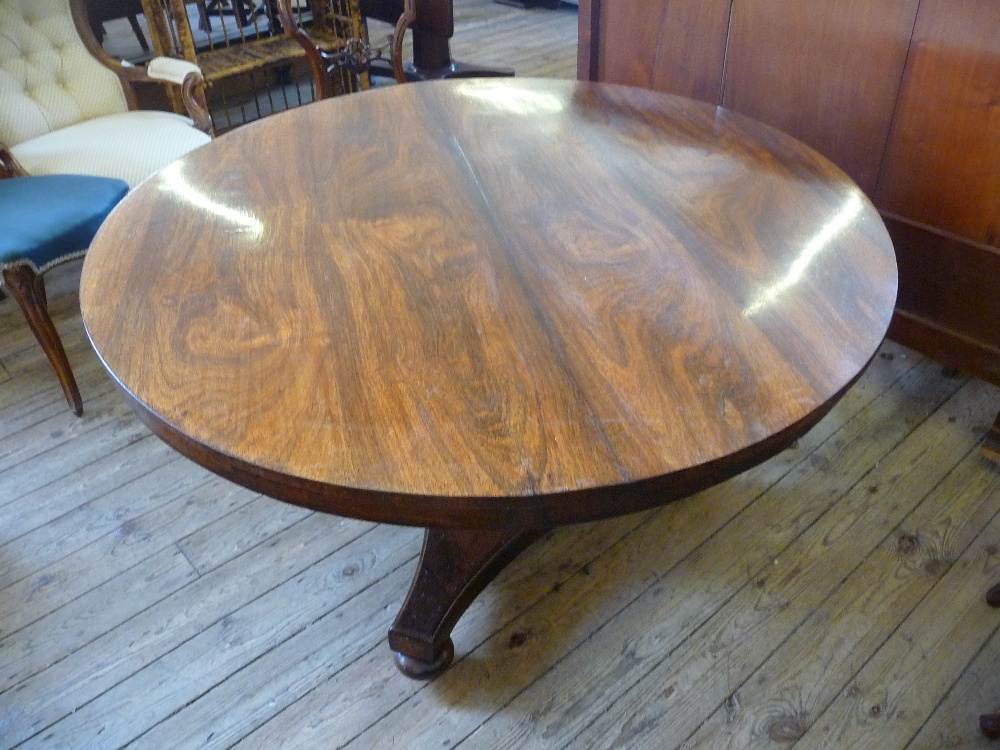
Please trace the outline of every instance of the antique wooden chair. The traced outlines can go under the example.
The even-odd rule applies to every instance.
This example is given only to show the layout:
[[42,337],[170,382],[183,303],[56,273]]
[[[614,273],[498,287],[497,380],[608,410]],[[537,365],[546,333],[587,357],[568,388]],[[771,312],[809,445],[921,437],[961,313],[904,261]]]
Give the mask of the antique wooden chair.
[[21,308],[35,337],[41,345],[55,372],[71,409],[78,417],[82,412],[82,399],[59,335],[48,312],[42,273],[56,264],[82,256],[104,219],[128,191],[128,184],[122,180],[80,175],[46,175],[35,177],[15,177],[0,179],[0,271],[4,285]]
[[[366,86],[371,59],[371,52],[368,42],[367,25],[362,22],[360,36],[353,38],[347,47],[336,48],[330,42],[341,36],[348,19],[360,13],[357,0],[277,0],[282,24],[287,35],[298,42],[306,52],[316,81],[318,100],[333,95],[342,87],[341,77],[353,73],[363,74]],[[404,9],[395,26],[394,32],[388,41],[392,69],[396,83],[405,83],[407,79],[404,73],[402,58],[402,47],[405,32],[415,19],[414,0],[404,0]],[[310,9],[310,2],[315,6],[323,5],[323,11],[317,14]]]
[[[154,50],[159,54],[182,59],[198,65],[205,79],[206,95],[202,102],[215,114],[249,106],[252,116],[242,113],[241,122],[281,109],[327,96],[357,91],[369,86],[366,62],[368,45],[367,30],[355,0],[262,0],[249,10],[233,0],[227,5],[185,0],[143,0]],[[312,57],[308,58],[313,68],[312,88],[306,95],[296,89],[290,96],[279,88],[283,77],[297,65],[307,71],[306,59],[309,54],[320,54],[333,61],[329,73],[317,74]],[[236,123],[228,114],[225,122],[217,119],[216,126],[219,130]],[[309,44],[298,38],[299,28],[308,31]],[[240,98],[240,93],[251,101],[246,105]]]
[[[89,174],[122,179],[132,186],[177,158],[210,140],[208,114],[194,98],[202,77],[194,64],[157,57],[145,67],[126,66],[112,59],[98,44],[89,25],[83,0],[0,0],[0,147],[7,147],[0,168],[4,175]],[[169,84],[187,104],[191,119],[169,112],[139,110],[133,85],[138,82]]]
[[[0,178],[64,174],[104,176],[133,186],[177,158],[210,140],[208,113],[198,105],[194,95],[203,80],[196,66],[179,60],[155,59],[145,67],[128,66],[114,60],[99,46],[88,19],[84,0],[0,0]],[[73,380],[52,342],[59,343],[44,310],[45,294],[39,273],[54,262],[83,250],[78,238],[64,246],[57,235],[46,240],[45,249],[60,248],[54,256],[37,257],[39,250],[23,245],[6,245],[2,259],[4,284],[16,298],[60,376],[72,405]],[[163,84],[180,92],[179,99],[187,102],[190,118],[167,112],[139,110],[133,84],[140,82]],[[66,216],[60,212],[51,228],[39,223],[36,232],[55,231]],[[86,206],[103,220],[102,206],[82,201],[77,207]]]

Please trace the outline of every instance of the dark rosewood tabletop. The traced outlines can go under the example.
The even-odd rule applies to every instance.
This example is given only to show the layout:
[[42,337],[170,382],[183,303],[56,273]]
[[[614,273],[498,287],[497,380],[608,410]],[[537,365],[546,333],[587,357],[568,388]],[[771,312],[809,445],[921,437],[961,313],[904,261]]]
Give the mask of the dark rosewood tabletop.
[[165,441],[211,470],[282,500],[353,517],[428,527],[420,570],[389,639],[402,669],[413,677],[435,674],[451,660],[450,630],[473,597],[504,564],[547,527],[633,511],[676,499],[728,478],[785,448],[827,412],[872,358],[889,324],[897,289],[892,246],[876,210],[841,171],[802,144],[766,126],[709,105],[638,89],[563,81],[469,79],[391,87],[313,104],[240,128],[177,162],[133,191],[107,221],[87,255],[80,294],[85,324],[96,349],[143,421]]

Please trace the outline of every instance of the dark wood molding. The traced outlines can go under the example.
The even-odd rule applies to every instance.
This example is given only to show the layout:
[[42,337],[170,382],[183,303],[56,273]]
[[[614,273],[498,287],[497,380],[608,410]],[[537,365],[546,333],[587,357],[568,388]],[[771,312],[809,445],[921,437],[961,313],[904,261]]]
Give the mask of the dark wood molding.
[[958,332],[938,325],[928,319],[897,309],[890,325],[887,337],[898,343],[916,350],[936,360],[989,382],[1000,385],[1000,351],[983,345],[979,342],[963,336]]
[[579,0],[579,30],[577,76],[579,80],[597,81],[599,70],[600,20],[602,0]]
[[899,273],[899,291],[895,314],[889,330],[889,337],[956,368],[993,383],[1000,383],[1000,250],[908,222],[900,217],[883,215],[895,248]]

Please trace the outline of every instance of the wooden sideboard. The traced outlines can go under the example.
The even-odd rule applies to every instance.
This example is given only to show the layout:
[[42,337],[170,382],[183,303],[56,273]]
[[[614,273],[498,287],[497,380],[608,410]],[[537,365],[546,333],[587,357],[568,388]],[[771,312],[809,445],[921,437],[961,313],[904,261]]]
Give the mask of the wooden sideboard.
[[773,125],[803,140],[842,167],[868,194],[885,218],[897,251],[901,287],[889,336],[953,366],[1000,385],[1000,4],[995,0],[839,0],[835,3],[788,0],[580,0],[579,78],[608,81],[677,93],[722,105]]

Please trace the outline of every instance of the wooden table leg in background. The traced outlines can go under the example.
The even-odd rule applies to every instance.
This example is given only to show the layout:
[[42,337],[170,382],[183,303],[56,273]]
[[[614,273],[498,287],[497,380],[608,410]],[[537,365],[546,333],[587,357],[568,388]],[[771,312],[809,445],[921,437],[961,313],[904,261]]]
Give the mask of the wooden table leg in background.
[[987,434],[982,448],[982,452],[985,457],[997,463],[1000,463],[1000,414],[999,414]]
[[[515,75],[513,69],[503,68],[493,68],[453,61],[450,54],[450,39],[454,34],[454,17],[453,0],[415,0],[416,17],[410,28],[413,41],[413,62],[404,66],[407,78],[411,81],[474,77],[507,77]],[[394,24],[403,11],[403,0],[361,0],[362,15]],[[372,74],[392,77],[391,65],[386,61],[375,60],[372,64]]]
[[406,599],[388,635],[390,648],[394,651],[397,666],[403,674],[416,679],[428,679],[444,671],[451,663],[454,653],[450,633],[458,620],[475,598],[496,575],[523,550],[548,530],[544,529],[459,529],[429,528],[425,531],[423,548],[417,570]]

